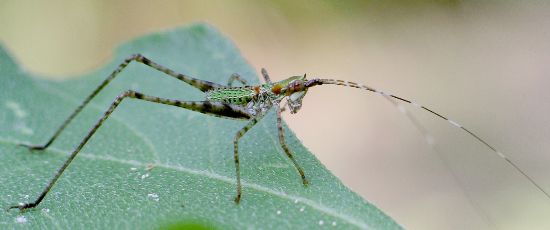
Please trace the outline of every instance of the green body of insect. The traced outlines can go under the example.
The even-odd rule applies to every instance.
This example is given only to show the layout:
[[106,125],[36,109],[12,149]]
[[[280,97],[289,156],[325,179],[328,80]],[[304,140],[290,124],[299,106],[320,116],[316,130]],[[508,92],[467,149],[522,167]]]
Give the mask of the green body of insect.
[[214,89],[210,91],[206,92],[206,99],[210,101],[217,101],[232,104],[241,105],[245,105],[249,103],[258,94],[253,88],[249,87],[233,87],[231,88],[222,88]]
[[301,101],[307,90],[304,84],[307,81],[304,74],[304,76],[294,76],[278,82],[272,83],[270,82],[265,84],[254,86],[234,87],[214,88],[206,92],[206,98],[208,101],[225,103],[243,107],[253,117],[264,113],[275,104],[279,104],[284,98],[288,96],[288,103],[292,113],[296,113],[301,105]]
[[[328,84],[344,86],[361,89],[377,93],[396,104],[396,100],[413,105],[447,121],[451,124],[463,130],[494,151],[497,155],[505,160],[516,169],[549,198],[549,194],[544,190],[509,159],[471,131],[444,116],[410,100],[382,92],[370,87],[352,82],[339,80],[314,78],[308,81],[305,75],[291,77],[281,81],[272,83],[266,71],[262,68],[262,75],[267,83],[255,86],[247,86],[245,81],[241,79],[239,75],[235,74],[231,76],[227,86],[186,76],[156,63],[136,53],[128,58],[117,67],[84,101],[62,124],[44,145],[34,145],[20,144],[32,150],[42,150],[48,148],[65,128],[88,103],[131,62],[136,61],[144,64],[179,80],[183,81],[200,90],[206,94],[206,101],[182,101],[157,97],[130,90],[120,94],[74,150],[54,176],[50,182],[34,202],[10,206],[22,210],[35,207],[42,201],[72,161],[92,136],[125,98],[130,98],[189,109],[198,112],[219,117],[248,120],[248,124],[237,132],[234,139],[234,157],[236,173],[237,195],[234,202],[239,203],[242,193],[241,188],[238,144],[241,137],[250,129],[272,108],[276,110],[279,142],[286,155],[290,159],[301,178],[304,185],[309,185],[303,170],[299,165],[285,142],[281,115],[287,104],[291,113],[297,113],[301,107],[303,98],[307,92],[308,88],[318,85]],[[238,80],[246,86],[240,87],[231,87],[233,80]],[[281,102],[286,98],[286,105],[281,106]]]

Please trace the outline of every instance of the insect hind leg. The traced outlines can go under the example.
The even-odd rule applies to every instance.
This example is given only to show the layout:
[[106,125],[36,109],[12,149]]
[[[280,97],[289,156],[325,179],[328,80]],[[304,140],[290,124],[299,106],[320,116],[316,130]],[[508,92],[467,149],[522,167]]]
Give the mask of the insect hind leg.
[[137,61],[166,74],[184,82],[198,89],[203,92],[216,88],[220,88],[225,86],[219,84],[208,81],[197,79],[177,72],[169,68],[159,64],[147,58],[140,54],[133,54],[129,59]]
[[196,88],[204,92],[216,88],[220,88],[225,86],[219,84],[194,78],[178,73],[171,69],[163,66],[140,54],[134,54],[127,58],[121,63],[118,66],[104,81],[97,86],[91,94],[87,96],[85,100],[68,116],[44,145],[18,144],[25,147],[26,147],[30,150],[43,150],[49,147],[57,138],[60,134],[67,126],[83,109],[97,94],[126,68],[133,61],[139,62],[177,79],[183,81]]
[[[115,110],[122,101],[126,98],[133,98],[146,101],[179,107],[213,115],[225,116],[240,119],[250,119],[250,115],[240,110],[236,107],[221,103],[212,103],[207,101],[203,102],[183,101],[167,99],[146,95],[132,90],[128,90],[121,94],[112,102],[110,106],[87,134],[69,156],[62,166],[59,168],[53,178],[43,190],[35,201],[30,203],[22,203],[18,205],[11,206],[7,209],[20,209],[21,211],[26,209],[33,208],[39,205],[56,183],[66,169],[84,146]],[[243,129],[249,130],[255,123],[251,123]],[[257,118],[252,119],[257,122]]]

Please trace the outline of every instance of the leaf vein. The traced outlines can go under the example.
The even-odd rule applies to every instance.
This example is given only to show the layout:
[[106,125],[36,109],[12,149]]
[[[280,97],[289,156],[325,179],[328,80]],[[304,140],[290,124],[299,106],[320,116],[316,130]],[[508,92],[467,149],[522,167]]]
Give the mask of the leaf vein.
[[[344,214],[332,209],[332,208],[306,198],[289,194],[256,184],[247,182],[242,179],[242,186],[250,188],[260,192],[263,192],[293,202],[296,200],[320,212],[342,220],[363,229],[370,229],[368,225],[363,221],[351,216]],[[162,163],[154,166],[157,167],[173,170],[185,173],[209,178],[235,185],[236,184],[234,179],[210,171],[193,169],[180,166],[170,165]],[[91,160],[98,160],[107,161],[139,167],[146,167],[147,164],[133,160],[129,160],[121,159],[110,156],[105,157],[103,156],[95,156],[89,153],[81,152],[79,155],[84,158]],[[64,150],[53,147],[50,147],[47,151],[57,154],[66,156],[70,154],[69,152]],[[0,138],[0,142],[7,144],[19,145],[16,141]]]

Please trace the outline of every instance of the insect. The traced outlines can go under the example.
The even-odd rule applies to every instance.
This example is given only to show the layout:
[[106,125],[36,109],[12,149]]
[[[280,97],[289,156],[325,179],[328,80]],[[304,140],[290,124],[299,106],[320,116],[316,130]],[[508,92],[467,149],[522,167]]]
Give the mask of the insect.
[[[242,192],[240,176],[239,151],[239,140],[272,108],[276,109],[278,136],[280,145],[298,173],[305,187],[309,183],[302,168],[296,160],[286,143],[282,125],[281,113],[288,108],[291,114],[297,113],[301,108],[303,99],[309,88],[320,85],[336,85],[361,89],[380,94],[393,103],[401,102],[408,103],[435,116],[447,121],[452,125],[463,130],[490,149],[514,168],[550,199],[550,195],[512,161],[473,132],[454,121],[434,111],[415,102],[392,94],[388,94],[370,87],[352,82],[340,80],[315,78],[307,80],[306,75],[300,76],[295,76],[276,82],[272,82],[266,70],[261,70],[265,83],[260,85],[250,86],[237,74],[230,75],[227,86],[194,78],[178,73],[151,60],[139,54],[135,54],[124,60],[83,102],[61,125],[44,145],[34,145],[20,144],[32,150],[43,150],[49,147],[66,127],[87,104],[128,65],[132,62],[138,62],[155,69],[184,82],[198,89],[206,94],[206,101],[184,101],[162,98],[143,94],[137,91],[129,90],[119,95],[73,151],[65,162],[57,171],[51,180],[39,195],[34,202],[15,205],[8,208],[23,210],[35,207],[41,203],[69,165],[88,141],[124,99],[130,98],[179,107],[198,112],[219,117],[242,120],[248,120],[247,124],[236,133],[233,141],[234,147],[234,158],[236,178],[236,195],[234,200],[237,204],[241,201]],[[235,81],[241,82],[245,86],[237,87],[232,86]]]

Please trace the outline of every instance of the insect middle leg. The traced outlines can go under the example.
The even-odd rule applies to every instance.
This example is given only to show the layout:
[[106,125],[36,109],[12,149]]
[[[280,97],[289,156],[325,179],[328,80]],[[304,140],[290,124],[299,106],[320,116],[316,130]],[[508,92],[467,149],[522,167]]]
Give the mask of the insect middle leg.
[[280,144],[288,158],[291,160],[294,165],[296,169],[300,175],[304,186],[307,186],[309,182],[308,181],[305,176],[303,169],[299,165],[295,159],[292,153],[288,147],[285,142],[284,131],[282,124],[282,116],[281,118],[282,109],[277,105],[276,104],[277,120],[277,124],[279,140]]
[[147,58],[140,54],[135,54],[125,59],[99,86],[73,111],[73,112],[62,124],[44,145],[37,145],[19,144],[33,150],[44,150],[53,143],[60,134],[66,127],[87,104],[108,84],[127,66],[133,61],[139,62],[164,73],[179,80],[183,81],[196,88],[204,92],[211,89],[216,88],[225,87],[215,83],[194,78],[178,73]]
[[237,204],[238,202],[239,204],[242,193],[241,183],[240,176],[240,167],[238,151],[238,143],[240,138],[249,130],[255,125],[257,124],[257,122],[263,118],[263,115],[258,115],[260,116],[253,117],[247,125],[237,132],[234,139],[234,159],[236,171],[237,190],[237,194],[234,200]]
[[239,75],[240,74],[235,73],[233,74],[232,74],[228,80],[228,86],[231,87],[232,87],[234,82],[237,81],[244,85],[245,86],[247,86],[248,85],[246,80]]
[[53,178],[43,190],[36,200],[31,203],[26,203],[9,207],[9,209],[17,208],[21,210],[36,207],[42,201],[58,180],[66,169],[84,146],[99,128],[125,98],[134,98],[151,102],[175,106],[208,114],[215,115],[225,114],[224,116],[240,119],[249,119],[250,116],[236,107],[222,103],[215,103],[207,101],[201,102],[187,101],[183,101],[167,99],[146,95],[130,90],[120,95],[113,101],[111,105],[73,151],[65,162],[57,171]]
[[[237,81],[244,85],[244,86],[248,86],[247,81],[238,74],[237,73],[233,73],[228,80],[228,86],[231,87],[232,87],[234,82]],[[262,76],[263,76],[266,83],[270,84],[272,83],[268,74],[265,68],[262,68],[261,70]]]

